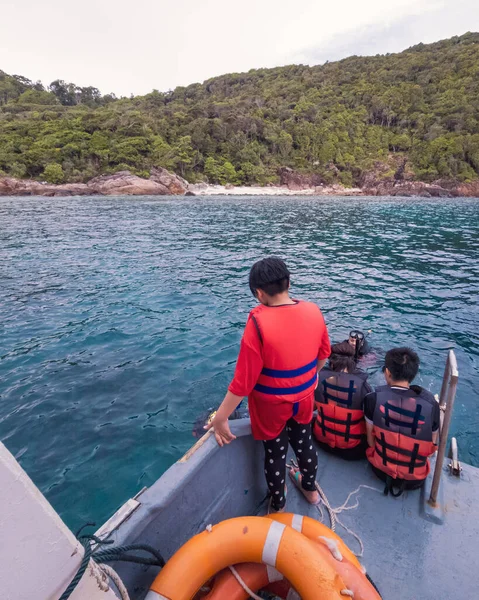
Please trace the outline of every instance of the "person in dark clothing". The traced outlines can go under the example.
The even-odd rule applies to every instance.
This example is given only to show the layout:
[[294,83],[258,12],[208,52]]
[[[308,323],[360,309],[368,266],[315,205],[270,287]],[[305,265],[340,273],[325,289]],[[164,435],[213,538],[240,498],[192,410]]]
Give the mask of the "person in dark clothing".
[[431,393],[419,386],[411,384],[419,369],[419,357],[414,351],[406,347],[390,349],[386,354],[383,370],[387,385],[379,387],[365,398],[364,405],[368,443],[367,457],[371,464],[376,475],[386,481],[385,494],[390,493],[394,496],[399,496],[404,489],[415,489],[422,486],[430,470],[429,457],[435,452],[440,421],[440,413],[439,404]]
[[371,347],[369,343],[366,338],[367,337],[362,331],[358,330],[351,330],[349,334],[349,338],[342,343],[346,342],[354,349],[354,356],[356,360],[363,357],[371,352]]
[[365,334],[359,330],[351,330],[348,338],[336,344],[335,345],[339,354],[345,354],[353,357],[356,363],[360,365],[363,369],[374,366],[377,358],[367,338],[370,331]]
[[313,433],[321,448],[349,460],[355,460],[364,458],[367,447],[366,431],[363,410],[364,397],[373,391],[367,381],[367,374],[357,369],[354,357],[355,349],[346,341],[332,346],[332,353],[329,359],[328,366],[320,371],[318,386],[315,391],[315,400],[317,411],[317,416],[314,423]]

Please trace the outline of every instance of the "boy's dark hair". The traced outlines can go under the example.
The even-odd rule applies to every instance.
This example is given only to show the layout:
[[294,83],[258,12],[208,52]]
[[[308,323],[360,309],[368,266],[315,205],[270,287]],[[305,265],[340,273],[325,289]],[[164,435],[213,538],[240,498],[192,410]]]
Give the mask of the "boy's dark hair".
[[412,382],[416,376],[419,368],[420,360],[416,352],[407,347],[401,347],[399,348],[393,348],[386,353],[385,358],[384,371],[385,367],[389,370],[394,381],[404,381]]
[[344,354],[340,354],[332,353],[329,358],[329,366],[331,370],[336,372],[340,372],[346,369],[348,373],[354,372],[356,368],[356,364],[353,357]]
[[260,289],[270,296],[274,296],[287,290],[290,282],[290,273],[284,261],[276,257],[268,257],[255,263],[250,270],[249,279],[249,284],[252,294],[256,297],[257,290]]

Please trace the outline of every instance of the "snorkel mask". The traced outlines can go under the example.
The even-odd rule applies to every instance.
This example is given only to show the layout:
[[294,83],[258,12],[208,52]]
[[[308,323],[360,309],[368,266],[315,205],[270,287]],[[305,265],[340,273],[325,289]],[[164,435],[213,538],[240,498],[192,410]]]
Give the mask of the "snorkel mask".
[[355,354],[354,359],[358,361],[360,350],[364,342],[365,336],[363,332],[359,330],[351,330],[349,334],[349,338],[355,340]]

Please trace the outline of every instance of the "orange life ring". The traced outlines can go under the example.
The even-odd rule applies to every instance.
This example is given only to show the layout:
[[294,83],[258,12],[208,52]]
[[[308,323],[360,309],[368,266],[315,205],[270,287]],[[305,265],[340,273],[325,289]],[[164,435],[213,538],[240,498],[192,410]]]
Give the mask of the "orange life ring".
[[[335,569],[345,583],[345,587],[353,592],[355,600],[380,600],[380,596],[366,577],[359,561],[337,534],[321,523],[306,516],[296,515],[289,513],[277,513],[268,517],[274,520],[292,527],[311,540],[315,541],[319,547],[323,560]],[[286,598],[291,586],[279,573],[279,579],[272,570],[260,565],[249,563],[234,566],[238,573],[249,588],[254,591],[264,588],[282,598]],[[215,579],[213,587],[210,593],[206,595],[205,600],[245,600],[249,597],[229,569],[225,569]]]
[[[210,592],[203,597],[204,600],[246,600],[250,597],[241,586],[228,567],[220,572],[213,580]],[[247,563],[241,563],[234,566],[237,573],[245,582],[251,590],[256,591],[262,588],[272,580],[274,576],[267,577],[274,569],[267,571],[268,567],[263,564]],[[283,580],[283,575],[279,575]]]
[[145,600],[191,600],[204,583],[227,566],[246,562],[261,563],[277,569],[286,577],[304,600],[345,600],[341,593],[347,587],[335,568],[324,559],[324,555],[319,550],[319,545],[312,542],[299,532],[279,521],[262,517],[239,517],[222,522],[195,536],[182,546],[170,559],[155,579]]

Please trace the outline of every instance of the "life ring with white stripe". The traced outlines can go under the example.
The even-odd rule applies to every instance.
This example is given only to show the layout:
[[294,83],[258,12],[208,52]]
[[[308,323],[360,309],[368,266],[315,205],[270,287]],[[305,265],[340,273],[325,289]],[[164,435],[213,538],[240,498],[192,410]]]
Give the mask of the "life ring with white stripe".
[[[267,516],[271,519],[291,527],[316,543],[324,561],[335,569],[344,582],[346,589],[352,591],[354,600],[380,600],[380,596],[365,575],[365,571],[356,557],[336,533],[331,531],[328,527],[309,517],[290,513],[278,513]],[[286,600],[298,597],[288,580],[280,573],[276,569],[252,563],[235,565],[235,569],[249,589],[255,592],[263,588]],[[204,600],[246,600],[250,596],[238,582],[232,572],[227,568],[216,576],[211,591],[204,596]]]
[[264,517],[240,517],[224,521],[193,537],[180,548],[170,559],[155,579],[145,600],[191,600],[204,583],[228,566],[247,562],[265,565],[275,569],[284,575],[303,600],[344,600],[342,593],[347,587],[337,570],[326,560],[317,543],[311,541],[303,534],[282,522]]

